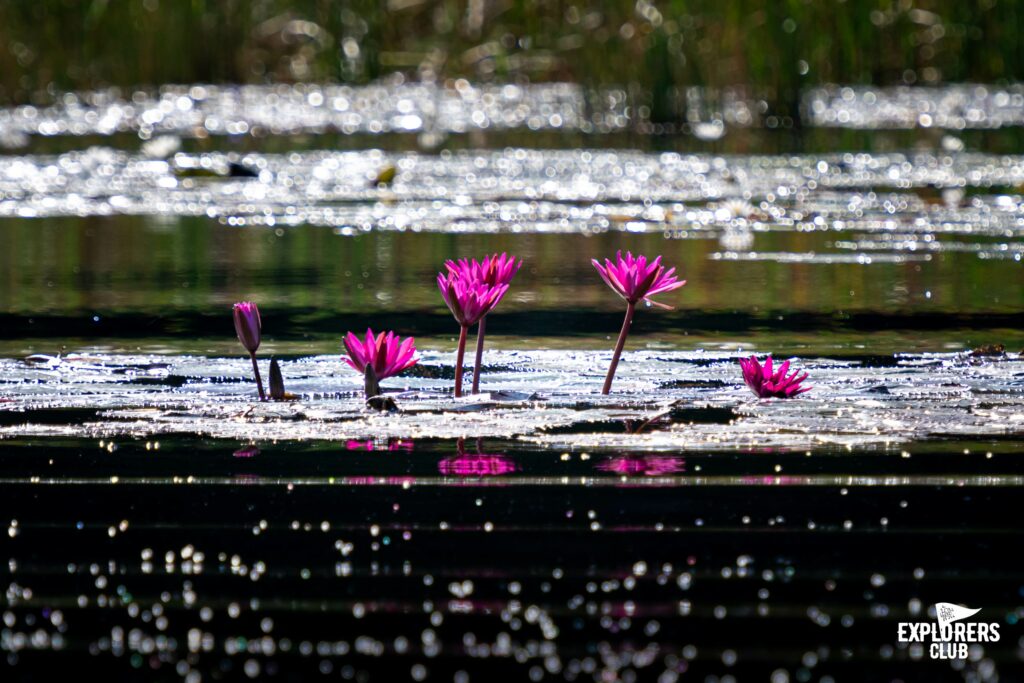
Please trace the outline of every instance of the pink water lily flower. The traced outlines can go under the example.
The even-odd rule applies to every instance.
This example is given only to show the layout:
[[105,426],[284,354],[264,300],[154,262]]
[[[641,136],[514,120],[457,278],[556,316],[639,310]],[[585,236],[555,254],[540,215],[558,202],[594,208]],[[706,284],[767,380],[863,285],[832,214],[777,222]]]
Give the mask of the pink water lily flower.
[[438,273],[437,283],[446,304],[459,324],[464,327],[471,327],[494,308],[508,290],[508,284],[490,285],[483,281],[471,278],[463,278],[460,270]]
[[474,259],[461,259],[457,261],[449,260],[444,263],[449,272],[457,273],[461,279],[483,282],[491,286],[502,285],[508,285],[522,266],[522,260],[503,252],[486,256],[479,262]]
[[350,331],[343,340],[348,357],[343,358],[348,365],[360,373],[364,373],[367,365],[372,366],[379,381],[394,376],[415,365],[420,359],[416,356],[415,341],[412,337],[403,339],[391,331],[376,334],[368,327],[364,341]]
[[462,396],[462,380],[465,345],[469,327],[481,321],[500,301],[509,288],[507,283],[495,284],[491,285],[475,276],[473,266],[469,264],[462,268],[450,261],[446,265],[446,271],[438,274],[437,283],[446,304],[461,327],[456,358],[454,395],[458,398]]
[[768,356],[762,367],[753,354],[749,359],[740,359],[744,380],[753,393],[760,398],[792,398],[809,390],[813,387],[801,387],[801,383],[808,377],[807,373],[800,374],[800,370],[794,370],[792,374],[787,376],[790,365],[790,361],[785,361],[774,372],[772,357]]
[[[505,286],[505,290],[500,292],[492,307],[496,306],[506,292],[511,281],[522,265],[522,260],[503,252],[486,256],[479,262],[474,259],[460,259],[456,261],[449,260],[444,262],[449,274],[457,276],[459,280],[468,283],[482,283],[490,287]],[[479,392],[479,385],[486,328],[486,313],[479,318],[477,343],[471,392],[475,394]]]
[[627,310],[602,390],[603,395],[609,394],[614,377],[635,312],[636,304],[641,300],[664,309],[672,307],[650,300],[651,296],[677,289],[685,285],[687,281],[676,279],[674,267],[667,269],[661,265],[661,255],[651,260],[642,255],[634,257],[631,252],[627,252],[624,258],[620,250],[616,255],[616,262],[606,259],[603,266],[597,259],[592,259],[592,263],[606,284],[627,302]]
[[650,299],[654,295],[674,290],[685,285],[686,280],[678,280],[675,276],[675,268],[666,269],[661,263],[661,255],[650,261],[643,254],[635,257],[628,250],[624,258],[620,250],[616,255],[616,262],[606,259],[603,266],[597,259],[592,259],[592,263],[606,283],[627,302],[634,304],[643,299],[649,303],[660,307],[671,308]]

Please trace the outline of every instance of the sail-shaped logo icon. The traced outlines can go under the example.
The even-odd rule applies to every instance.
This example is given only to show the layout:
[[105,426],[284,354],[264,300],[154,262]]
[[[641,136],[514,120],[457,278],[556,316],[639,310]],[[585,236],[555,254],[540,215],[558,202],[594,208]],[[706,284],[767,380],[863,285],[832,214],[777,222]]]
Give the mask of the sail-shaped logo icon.
[[941,629],[954,622],[971,617],[980,611],[980,608],[969,608],[952,603],[940,602],[935,604],[936,615]]

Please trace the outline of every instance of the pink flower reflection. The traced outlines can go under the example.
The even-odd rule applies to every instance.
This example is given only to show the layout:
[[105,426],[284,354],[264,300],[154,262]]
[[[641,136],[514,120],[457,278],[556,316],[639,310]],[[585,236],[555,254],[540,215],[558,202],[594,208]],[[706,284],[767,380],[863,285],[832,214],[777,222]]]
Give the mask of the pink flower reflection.
[[440,460],[438,464],[438,469],[440,473],[447,476],[466,477],[478,477],[499,476],[508,474],[518,470],[518,466],[512,459],[500,454],[462,454]]
[[238,458],[251,458],[260,454],[260,449],[254,445],[249,445],[233,452],[233,457]]
[[370,451],[401,451],[411,452],[414,448],[414,442],[410,440],[398,439],[390,439],[386,440],[368,440],[364,441],[350,440],[346,441],[345,448],[350,451],[357,451],[361,450]]
[[596,464],[599,470],[630,476],[662,476],[685,471],[685,458],[673,456],[619,456]]

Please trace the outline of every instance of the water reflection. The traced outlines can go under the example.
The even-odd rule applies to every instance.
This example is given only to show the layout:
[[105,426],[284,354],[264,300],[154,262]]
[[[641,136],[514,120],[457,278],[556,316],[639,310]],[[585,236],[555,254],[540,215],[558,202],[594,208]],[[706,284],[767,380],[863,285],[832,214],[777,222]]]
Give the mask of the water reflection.
[[675,456],[655,456],[651,455],[645,456],[624,455],[615,457],[599,462],[596,466],[598,470],[629,476],[661,476],[686,472],[686,462],[684,458]]
[[[692,476],[648,476],[684,466],[677,457],[628,452],[602,457],[596,471],[579,450],[564,460],[547,449],[520,452],[538,474],[496,478],[491,465],[418,476],[399,473],[420,459],[426,472],[464,458],[491,458],[514,442],[421,442],[414,457],[335,458],[336,443],[267,446],[258,463],[291,474],[257,478],[223,476],[224,459],[200,456],[224,451],[228,444],[167,439],[159,457],[139,459],[128,442],[94,462],[80,462],[90,443],[66,438],[47,441],[46,479],[23,476],[41,442],[8,441],[0,453],[0,470],[23,473],[16,483],[5,478],[0,513],[7,522],[1,645],[12,680],[26,679],[56,661],[118,679],[133,672],[189,680],[331,675],[344,680],[463,680],[470,667],[490,680],[598,681],[671,680],[681,671],[706,679],[726,675],[781,680],[780,669],[836,678],[852,670],[887,673],[908,681],[957,679],[961,672],[896,647],[857,665],[842,648],[879,648],[902,620],[928,615],[929,596],[952,583],[972,585],[973,600],[1013,628],[1021,572],[1010,560],[1020,535],[1009,515],[1021,485],[1020,476],[881,474],[909,465],[916,471],[1016,469],[1013,445],[994,460],[963,454],[959,444],[908,459],[863,453],[743,453],[689,456]],[[1014,639],[984,645],[985,668],[999,681],[1020,667]],[[113,468],[125,475],[147,469],[203,476],[101,477]],[[792,474],[751,475],[781,461]],[[349,474],[352,467],[373,461],[372,474]],[[860,475],[867,465],[880,475]]]
[[261,451],[256,445],[249,445],[238,449],[233,452],[233,457],[246,459],[253,458],[259,455]]
[[476,478],[508,475],[520,469],[514,459],[503,454],[483,453],[482,440],[477,439],[475,443],[475,453],[466,453],[465,440],[460,438],[456,442],[457,455],[441,459],[438,463],[438,470],[442,475],[465,478]]
[[414,442],[408,439],[394,438],[386,439],[364,440],[347,440],[345,443],[345,449],[349,451],[388,451],[393,452],[397,451],[412,452],[414,449]]

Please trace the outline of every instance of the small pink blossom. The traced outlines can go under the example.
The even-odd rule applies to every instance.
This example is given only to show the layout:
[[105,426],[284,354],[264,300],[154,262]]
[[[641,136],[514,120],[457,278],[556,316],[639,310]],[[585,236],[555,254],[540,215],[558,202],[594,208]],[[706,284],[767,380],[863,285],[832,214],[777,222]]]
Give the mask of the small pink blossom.
[[349,356],[342,359],[352,368],[362,374],[368,364],[373,367],[379,380],[397,375],[417,363],[419,359],[416,355],[415,340],[411,337],[403,339],[391,331],[375,334],[371,329],[367,329],[365,339],[361,339],[350,331],[342,341]]
[[767,357],[762,367],[753,354],[749,359],[743,359],[739,361],[742,369],[744,381],[754,394],[761,398],[792,398],[809,390],[813,387],[800,387],[801,383],[808,377],[808,373],[799,374],[800,370],[794,370],[792,374],[787,376],[790,365],[790,361],[785,361],[773,373],[773,362],[771,356]]

